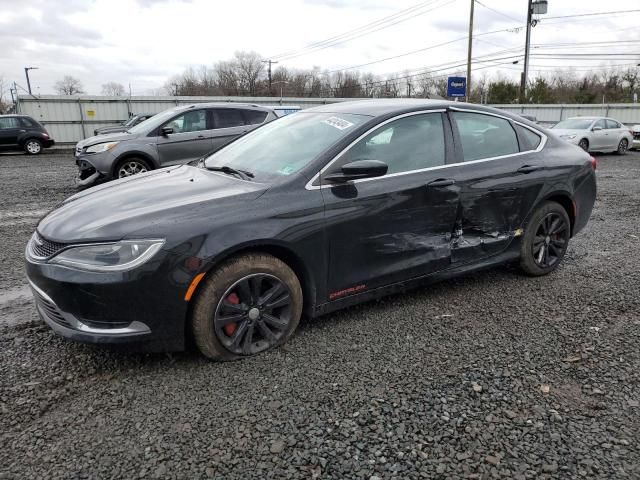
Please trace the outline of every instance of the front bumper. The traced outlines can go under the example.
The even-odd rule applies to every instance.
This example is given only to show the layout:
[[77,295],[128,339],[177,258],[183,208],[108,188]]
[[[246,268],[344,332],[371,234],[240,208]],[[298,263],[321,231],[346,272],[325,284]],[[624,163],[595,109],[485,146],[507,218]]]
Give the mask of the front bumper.
[[115,159],[111,151],[109,151],[93,154],[87,154],[82,152],[82,148],[76,146],[75,155],[75,162],[78,168],[78,174],[74,180],[77,186],[83,187],[93,185],[103,180],[107,180],[111,178],[111,170],[114,163]]
[[90,343],[116,343],[136,340],[151,333],[150,328],[142,322],[134,321],[126,326],[113,328],[95,327],[82,322],[69,313],[61,311],[54,301],[42,290],[30,281],[37,311],[42,319],[59,335],[73,340]]
[[184,256],[161,250],[150,260],[137,269],[125,272],[98,273],[81,271],[50,263],[32,260],[27,251],[26,264],[26,274],[32,289],[38,313],[46,323],[59,335],[79,342],[107,344],[135,343],[138,349],[148,351],[183,351],[185,344],[185,325],[189,305],[183,297],[194,274],[186,269]]

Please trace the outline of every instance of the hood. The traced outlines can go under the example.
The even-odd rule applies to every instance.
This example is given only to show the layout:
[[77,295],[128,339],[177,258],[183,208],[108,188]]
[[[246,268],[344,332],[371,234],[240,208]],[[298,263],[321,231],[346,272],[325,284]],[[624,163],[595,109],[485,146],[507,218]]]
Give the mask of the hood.
[[94,136],[88,138],[80,141],[76,144],[76,148],[82,148],[93,145],[113,141],[124,141],[134,139],[138,136],[126,133],[122,132],[116,133],[111,133]]
[[168,239],[172,237],[183,238],[185,229],[194,230],[201,228],[211,229],[216,216],[231,215],[231,205],[242,204],[246,209],[246,202],[256,198],[266,191],[267,185],[255,182],[242,181],[233,177],[186,165],[156,170],[89,189],[69,198],[40,221],[37,230],[44,237],[55,242],[68,243],[113,241],[128,237],[161,236]]
[[123,126],[119,126],[107,127],[103,127],[95,130],[98,132],[101,135],[112,133],[125,132],[128,128]]
[[554,133],[554,134],[558,136],[567,135],[582,135],[589,130],[579,129],[557,129],[553,128],[549,130]]

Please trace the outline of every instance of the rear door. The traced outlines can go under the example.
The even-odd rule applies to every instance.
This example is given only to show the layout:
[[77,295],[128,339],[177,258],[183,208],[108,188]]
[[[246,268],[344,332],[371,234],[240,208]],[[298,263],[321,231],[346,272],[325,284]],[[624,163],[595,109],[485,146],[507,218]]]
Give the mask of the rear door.
[[339,171],[345,163],[366,159],[383,161],[389,166],[388,173],[381,177],[357,180],[339,185],[324,184],[315,188],[321,188],[325,204],[327,240],[329,247],[328,284],[329,300],[335,300],[361,291],[368,290],[448,268],[450,264],[450,238],[458,207],[459,197],[457,186],[442,180],[447,152],[450,152],[450,130],[446,129],[443,114],[439,112],[417,112],[389,121],[362,137],[325,169],[319,177]]
[[608,136],[610,141],[609,146],[612,149],[617,149],[619,143],[622,138],[627,134],[628,134],[628,130],[623,128],[621,124],[614,120],[610,119],[606,119],[605,121],[607,128]]
[[[194,160],[204,155],[212,149],[211,130],[206,109],[199,109],[197,110],[190,110],[183,113],[169,121],[158,129],[157,144],[158,154],[161,166],[171,165]],[[169,127],[173,129],[173,132],[165,136],[160,133],[163,127]]]
[[242,109],[234,108],[218,108],[209,110],[214,129],[211,133],[212,141],[212,150],[217,150],[239,136],[243,134],[251,128],[247,126],[244,114]]
[[21,127],[20,123],[16,117],[0,117],[0,145],[7,146],[12,146],[18,144],[18,138],[21,133],[26,131],[25,127]]
[[447,176],[453,178],[460,189],[460,211],[457,219],[452,241],[452,264],[463,264],[501,252],[507,247],[530,213],[545,183],[545,164],[541,154],[537,152],[543,147],[543,136],[534,130],[503,117],[476,111],[451,109],[450,116],[458,146],[456,164]]

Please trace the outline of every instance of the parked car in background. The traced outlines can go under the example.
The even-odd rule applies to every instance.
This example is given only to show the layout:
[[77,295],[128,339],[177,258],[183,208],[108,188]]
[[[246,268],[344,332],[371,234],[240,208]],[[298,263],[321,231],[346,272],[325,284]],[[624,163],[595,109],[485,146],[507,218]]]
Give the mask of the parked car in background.
[[107,126],[99,128],[94,130],[95,135],[124,132],[130,128],[135,126],[153,116],[155,114],[136,114],[131,116],[128,120],[123,122],[119,125],[113,126]]
[[270,108],[276,113],[276,114],[279,118],[280,117],[291,114],[297,112],[301,110],[301,106],[284,105],[280,105],[270,106],[270,105],[265,107]]
[[[26,249],[26,270],[41,318],[58,334],[80,341],[100,343],[132,342],[156,350],[181,350],[190,337],[208,358],[227,360],[256,354],[283,344],[295,331],[303,311],[311,318],[428,282],[515,260],[528,275],[540,276],[552,272],[561,263],[570,241],[587,224],[596,196],[595,159],[519,116],[486,107],[456,102],[394,99],[358,101],[320,106],[283,117],[248,134],[193,165],[171,167],[89,189],[66,200],[40,221]],[[158,128],[170,125],[176,115],[172,112],[156,123]]]
[[46,129],[38,122],[31,117],[24,115],[0,115],[0,150],[22,150],[31,155],[36,155],[41,153],[43,148],[49,148],[56,143],[50,136]]
[[255,105],[222,103],[203,103],[169,109],[123,132],[96,136],[78,142],[75,148],[75,159],[79,170],[76,184],[83,187],[102,181],[126,177],[162,167],[193,161],[206,154],[217,150],[239,136],[266,122],[276,119],[277,115],[271,109]]
[[631,147],[631,148],[636,149],[640,149],[640,125],[634,125],[631,130],[631,132],[633,136],[633,141]]
[[615,152],[619,154],[625,154],[633,142],[633,136],[629,128],[616,120],[605,117],[572,117],[564,120],[551,127],[554,133],[573,144],[580,146],[584,150],[590,152]]

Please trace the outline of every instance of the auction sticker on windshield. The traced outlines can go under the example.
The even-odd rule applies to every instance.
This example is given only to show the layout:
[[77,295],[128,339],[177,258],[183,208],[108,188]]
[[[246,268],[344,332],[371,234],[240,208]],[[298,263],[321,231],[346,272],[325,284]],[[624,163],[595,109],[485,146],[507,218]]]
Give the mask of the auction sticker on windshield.
[[354,124],[338,117],[333,116],[323,120],[323,123],[325,123],[334,127],[340,130],[344,130],[354,125]]

